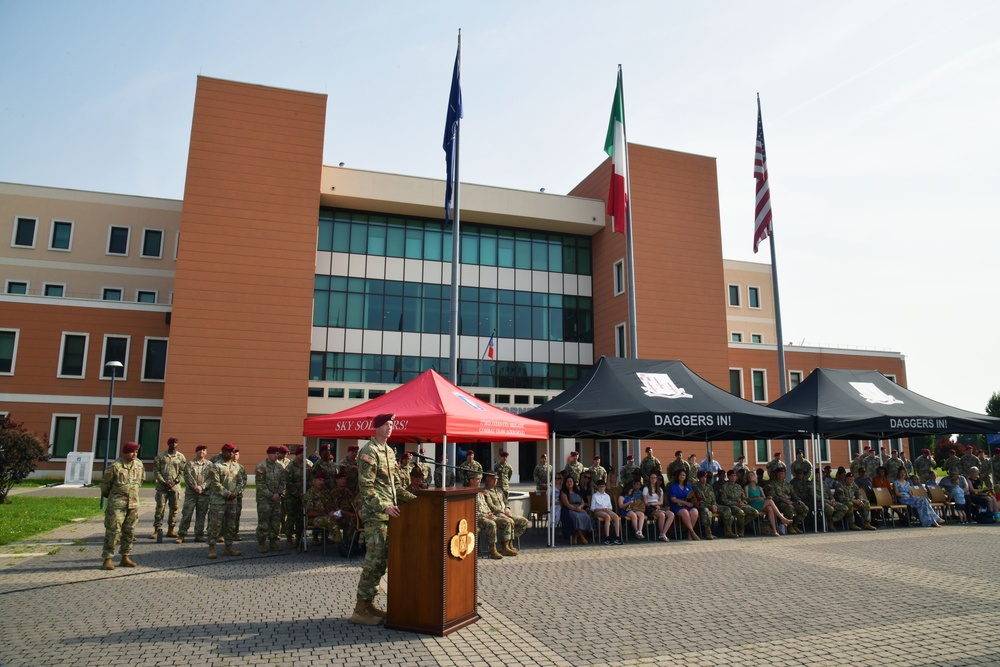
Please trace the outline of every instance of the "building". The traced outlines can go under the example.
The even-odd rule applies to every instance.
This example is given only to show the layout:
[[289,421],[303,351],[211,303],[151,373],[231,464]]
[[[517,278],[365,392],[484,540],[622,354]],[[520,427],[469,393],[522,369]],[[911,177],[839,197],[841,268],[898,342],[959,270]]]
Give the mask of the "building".
[[[183,202],[0,183],[0,239],[10,226],[10,244],[0,244],[0,408],[39,433],[48,433],[52,459],[44,468],[60,472],[70,452],[95,452],[100,460],[108,433],[109,359],[124,362],[124,374],[116,379],[111,457],[123,441],[136,439],[148,461],[168,435],[177,436],[186,455],[198,444],[237,443],[251,466],[271,443],[300,443],[304,416],[334,412],[385,392],[432,366],[447,375],[451,233],[443,224],[444,182],[437,180],[322,165],[326,96],[199,77]],[[459,384],[502,408],[523,412],[572,384],[601,355],[627,354],[624,237],[611,233],[603,204],[610,171],[605,161],[566,196],[462,184]],[[715,161],[710,158],[632,144],[630,151],[635,248],[639,357],[681,359],[705,378],[757,402],[768,402],[778,391],[769,265],[723,260]],[[791,383],[818,365],[879,369],[906,384],[902,354],[790,347],[786,355]],[[516,472],[531,475],[540,444],[478,446],[480,460],[507,446]],[[563,451],[578,446],[618,465],[624,443],[562,442]],[[768,458],[770,443],[749,443],[750,465]],[[497,360],[484,359],[487,342],[496,331]],[[846,462],[848,448],[832,446],[834,463]],[[674,446],[651,442],[660,453]],[[719,460],[732,459],[716,445]]]

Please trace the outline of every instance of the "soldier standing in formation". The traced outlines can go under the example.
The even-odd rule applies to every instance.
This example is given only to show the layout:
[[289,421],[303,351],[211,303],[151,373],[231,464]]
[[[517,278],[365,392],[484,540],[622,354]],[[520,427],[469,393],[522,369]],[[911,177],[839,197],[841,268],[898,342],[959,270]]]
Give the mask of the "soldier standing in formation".
[[634,463],[635,458],[633,454],[629,454],[626,458],[626,464],[620,469],[619,480],[624,490],[631,490],[633,479],[641,479],[641,474],[639,468]]
[[178,495],[186,460],[183,454],[177,451],[178,438],[170,437],[167,442],[169,449],[154,459],[154,467],[156,483],[155,497],[156,505],[152,538],[156,540],[161,529],[165,506],[169,505],[168,530],[167,537],[178,537],[175,529],[178,507]]
[[[667,471],[667,478],[674,479],[678,471],[683,470],[687,475],[687,479],[692,479],[697,470],[691,471],[689,464],[684,460],[682,450],[675,451],[674,459],[668,464]],[[648,474],[644,469],[643,478],[648,481]],[[658,468],[659,462],[656,463]]]
[[587,470],[591,475],[591,483],[594,488],[601,482],[607,482],[607,471],[601,464],[601,455],[595,455],[593,459],[593,465]]
[[578,451],[572,451],[568,456],[567,463],[563,471],[564,477],[569,476],[573,478],[575,483],[579,484],[581,474],[584,472],[585,468],[579,460],[580,455]]
[[493,472],[497,475],[500,492],[501,492],[505,503],[509,497],[509,482],[513,474],[513,469],[507,462],[509,454],[507,451],[501,451],[499,463],[495,464]]
[[245,482],[241,473],[242,467],[233,459],[237,448],[229,442],[222,446],[220,462],[214,464],[210,476],[210,502],[208,522],[208,558],[217,558],[215,546],[221,537],[225,543],[225,555],[238,556],[242,553],[233,548],[232,544],[236,536],[237,526],[237,499],[243,490]]
[[478,485],[481,478],[483,469],[481,464],[475,460],[475,453],[470,445],[466,452],[466,459],[459,467],[457,473],[459,483],[463,486],[470,486],[474,484]]
[[257,529],[258,551],[263,554],[269,550],[276,552],[282,550],[278,543],[281,525],[281,500],[284,490],[284,468],[277,462],[278,454],[278,446],[269,446],[266,451],[268,457],[257,466],[255,473],[257,517]]
[[797,450],[796,455],[796,459],[791,463],[790,470],[793,479],[801,472],[806,480],[808,480],[812,472],[813,466],[809,460],[805,458],[803,450]]
[[358,489],[358,464],[357,460],[359,449],[359,445],[353,444],[348,447],[346,457],[340,461],[340,470],[346,473],[347,487],[357,495]]
[[143,464],[137,458],[139,444],[129,441],[122,448],[122,456],[105,471],[101,484],[101,493],[107,500],[105,508],[105,535],[102,553],[102,570],[114,570],[113,556],[116,544],[120,542],[120,565],[127,567],[135,567],[135,562],[129,557],[134,541],[134,530],[138,517],[138,492],[145,475]]
[[306,479],[311,473],[312,463],[304,457],[304,447],[300,445],[296,450],[295,459],[285,467],[285,532],[288,548],[294,548],[304,534],[303,509],[302,499],[304,494],[303,490],[304,466]]
[[921,453],[913,462],[914,471],[918,478],[921,484],[925,484],[930,477],[930,472],[934,469],[936,464],[931,456],[931,450],[924,448]]
[[184,476],[185,490],[184,504],[176,544],[182,544],[190,527],[192,515],[195,515],[195,542],[205,542],[205,528],[209,505],[209,499],[208,478],[212,465],[207,459],[207,445],[198,445],[195,450],[195,458],[185,464]]
[[533,472],[533,477],[536,487],[536,491],[546,491],[549,486],[549,480],[551,479],[552,467],[548,463],[547,453],[542,453],[540,459],[540,463],[535,468]]
[[385,619],[385,611],[377,607],[374,602],[377,585],[387,568],[388,541],[388,518],[400,516],[400,505],[416,498],[405,489],[405,484],[400,478],[394,452],[388,444],[393,428],[394,414],[379,414],[372,420],[375,433],[359,454],[358,474],[359,480],[359,501],[364,527],[365,542],[367,551],[357,590],[357,602],[350,620],[354,623],[376,626]]

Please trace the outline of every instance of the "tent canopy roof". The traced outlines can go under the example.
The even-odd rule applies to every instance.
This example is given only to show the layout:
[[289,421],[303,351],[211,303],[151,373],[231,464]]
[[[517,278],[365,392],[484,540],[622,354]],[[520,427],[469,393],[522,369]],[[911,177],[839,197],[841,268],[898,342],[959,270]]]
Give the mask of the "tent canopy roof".
[[548,402],[523,415],[548,422],[554,432],[563,437],[632,438],[683,440],[781,438],[805,438],[810,434],[812,419],[807,416],[776,410],[744,400],[706,381],[677,360],[669,361],[602,357],[576,384]]
[[354,407],[334,414],[306,418],[304,422],[304,435],[310,437],[361,439],[370,437],[373,433],[372,420],[377,414],[390,413],[397,415],[392,437],[392,441],[421,442],[441,442],[445,435],[450,441],[473,442],[521,441],[547,440],[549,427],[544,423],[509,413],[480,400],[457,387],[431,369],[392,391]]

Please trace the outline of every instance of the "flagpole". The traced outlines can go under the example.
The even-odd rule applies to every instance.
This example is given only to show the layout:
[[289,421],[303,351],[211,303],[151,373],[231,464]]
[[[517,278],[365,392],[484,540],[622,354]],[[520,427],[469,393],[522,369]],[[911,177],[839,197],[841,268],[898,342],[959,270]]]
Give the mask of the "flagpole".
[[[450,310],[451,324],[449,337],[450,357],[449,374],[451,382],[457,386],[459,378],[458,365],[459,298],[460,280],[460,181],[459,177],[460,131],[462,113],[460,96],[455,121],[455,130],[453,151],[453,209]],[[459,85],[461,66],[461,29],[458,33],[456,61],[452,87]],[[456,445],[452,443],[448,455],[451,462],[456,460]],[[450,173],[447,178],[452,178]]]
[[[629,358],[638,359],[637,342],[637,322],[635,288],[634,258],[632,224],[630,182],[630,172],[628,154],[627,125],[624,121],[625,115],[624,89],[622,78],[622,65],[618,64],[618,82],[622,89],[621,101],[623,118],[622,126],[624,143],[624,161],[626,166],[625,175],[626,201],[626,258],[627,272],[626,276],[627,284],[628,300]],[[633,455],[640,461],[640,440],[632,439]]]

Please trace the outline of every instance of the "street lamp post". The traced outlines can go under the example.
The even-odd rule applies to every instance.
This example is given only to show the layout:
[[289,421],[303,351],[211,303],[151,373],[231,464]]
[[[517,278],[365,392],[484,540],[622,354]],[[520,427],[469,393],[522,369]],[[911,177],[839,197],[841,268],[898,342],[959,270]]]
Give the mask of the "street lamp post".
[[[105,369],[109,371],[111,378],[109,397],[108,415],[107,424],[107,433],[102,472],[102,478],[107,469],[110,446],[111,442],[112,420],[112,414],[115,378],[119,369],[123,369],[123,364],[118,361],[110,361],[105,364]],[[105,498],[102,493],[100,501],[100,507],[104,510]]]

